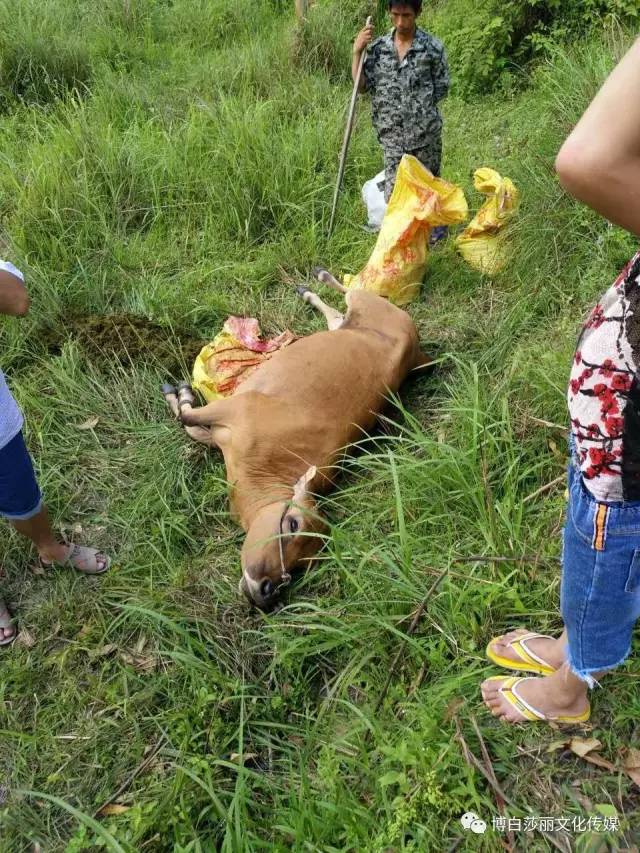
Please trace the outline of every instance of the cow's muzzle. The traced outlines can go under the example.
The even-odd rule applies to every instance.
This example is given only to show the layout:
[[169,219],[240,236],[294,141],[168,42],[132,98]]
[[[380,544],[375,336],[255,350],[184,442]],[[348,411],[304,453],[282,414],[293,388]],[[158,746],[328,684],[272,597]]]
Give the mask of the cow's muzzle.
[[269,612],[273,610],[280,601],[280,588],[271,583],[271,581],[264,581],[260,589],[250,589],[243,575],[239,584],[239,589],[245,596],[250,604],[265,612]]

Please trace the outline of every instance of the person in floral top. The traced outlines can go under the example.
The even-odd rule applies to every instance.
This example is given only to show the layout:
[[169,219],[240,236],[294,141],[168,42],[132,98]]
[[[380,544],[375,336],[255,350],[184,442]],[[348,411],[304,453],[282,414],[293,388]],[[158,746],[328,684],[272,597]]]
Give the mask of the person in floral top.
[[628,264],[602,299],[594,308],[582,331],[575,356],[569,386],[568,401],[571,418],[571,433],[580,470],[590,493],[603,502],[640,500],[640,436],[636,415],[640,402],[640,389],[635,381],[638,366],[634,343],[640,318],[635,317],[640,288],[640,251]]
[[[569,499],[563,541],[563,568],[560,603],[565,628],[557,639],[531,631],[515,631],[493,639],[487,647],[487,657],[505,669],[534,673],[539,677],[492,677],[482,683],[483,700],[494,715],[510,723],[540,720],[580,722],[590,717],[588,691],[605,673],[622,663],[629,654],[633,629],[640,615],[640,252],[634,256],[593,309],[581,332],[571,371],[568,393],[570,431]],[[560,151],[556,161],[557,171],[565,190],[614,223],[640,237],[640,38],[612,73]]]

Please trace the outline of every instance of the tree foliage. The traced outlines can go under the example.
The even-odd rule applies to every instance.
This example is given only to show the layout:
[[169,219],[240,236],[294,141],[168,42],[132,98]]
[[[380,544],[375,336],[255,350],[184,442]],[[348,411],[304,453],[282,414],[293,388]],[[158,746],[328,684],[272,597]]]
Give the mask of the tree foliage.
[[533,60],[545,54],[552,45],[586,35],[597,27],[614,20],[626,23],[640,22],[640,6],[636,0],[478,0],[452,0],[437,6],[428,23],[444,41],[448,51],[457,86],[464,95],[472,95],[490,91],[509,79],[514,71],[527,65]]

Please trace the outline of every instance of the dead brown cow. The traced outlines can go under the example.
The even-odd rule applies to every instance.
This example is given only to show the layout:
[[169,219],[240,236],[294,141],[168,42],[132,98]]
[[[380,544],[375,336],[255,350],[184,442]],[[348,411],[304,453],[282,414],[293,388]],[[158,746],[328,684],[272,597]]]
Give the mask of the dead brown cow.
[[318,280],[343,292],[348,309],[345,317],[304,286],[297,289],[302,298],[324,314],[329,329],[300,339],[276,353],[240,385],[234,395],[195,409],[192,391],[186,383],[178,389],[163,385],[164,396],[175,416],[181,419],[190,438],[222,450],[230,486],[232,512],[247,534],[241,552],[242,578],[240,587],[254,605],[270,610],[294,570],[310,565],[322,547],[326,526],[319,514],[313,495],[328,491],[345,448],[364,436],[374,425],[390,394],[396,392],[411,370],[430,363],[420,351],[416,327],[408,314],[383,298],[365,291],[347,291],[327,271],[315,270]]

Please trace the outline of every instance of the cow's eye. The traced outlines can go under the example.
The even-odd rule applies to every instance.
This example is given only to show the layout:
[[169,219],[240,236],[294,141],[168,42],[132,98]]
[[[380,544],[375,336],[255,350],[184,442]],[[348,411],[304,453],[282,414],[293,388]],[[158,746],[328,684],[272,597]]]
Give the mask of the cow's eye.
[[294,534],[298,531],[299,527],[298,521],[294,518],[290,518],[289,521],[289,527],[290,533]]

